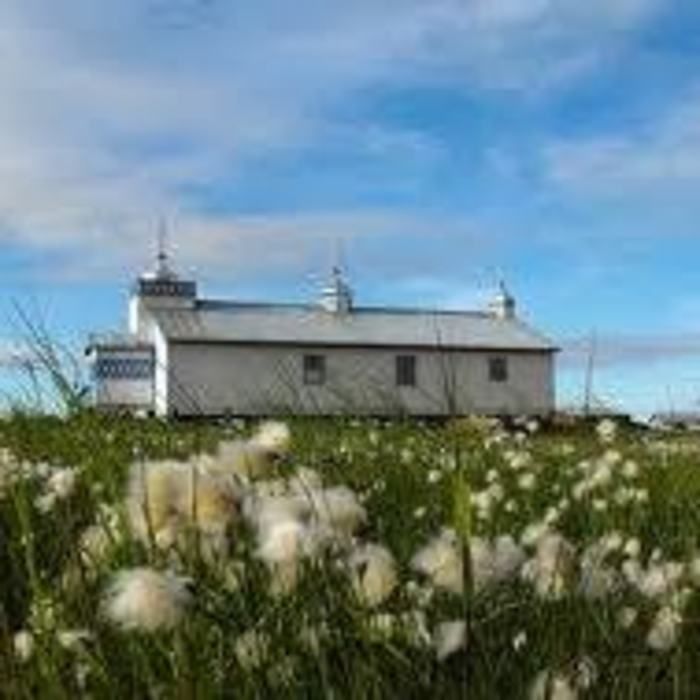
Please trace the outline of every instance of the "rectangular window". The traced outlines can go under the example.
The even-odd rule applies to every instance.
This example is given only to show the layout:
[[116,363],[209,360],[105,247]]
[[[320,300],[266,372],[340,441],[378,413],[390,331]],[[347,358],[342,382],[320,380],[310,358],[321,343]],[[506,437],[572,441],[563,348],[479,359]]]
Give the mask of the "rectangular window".
[[117,380],[121,379],[130,380],[144,380],[149,379],[153,376],[154,364],[152,359],[146,358],[106,357],[99,358],[94,366],[94,374],[95,378],[105,380]]
[[400,355],[396,357],[396,382],[397,386],[416,386],[416,357],[413,355]]
[[492,382],[506,382],[508,379],[508,365],[506,357],[489,357],[489,380]]
[[321,385],[325,383],[326,373],[326,368],[325,357],[321,355],[304,355],[303,362],[303,382],[307,385]]

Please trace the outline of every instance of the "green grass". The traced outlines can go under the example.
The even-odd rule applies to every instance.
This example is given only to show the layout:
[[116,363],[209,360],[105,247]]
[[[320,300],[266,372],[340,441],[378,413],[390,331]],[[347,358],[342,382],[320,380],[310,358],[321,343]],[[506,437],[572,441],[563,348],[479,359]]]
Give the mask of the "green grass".
[[[347,485],[360,497],[369,515],[358,539],[387,546],[397,562],[398,586],[376,609],[367,609],[353,592],[350,578],[333,551],[305,563],[297,587],[286,597],[270,593],[268,568],[258,559],[252,530],[242,522],[232,527],[230,557],[212,564],[202,555],[196,535],[175,551],[159,551],[130,535],[121,503],[131,463],[169,457],[185,460],[214,449],[219,441],[247,433],[251,426],[228,427],[129,420],[82,411],[67,419],[16,414],[0,422],[0,446],[6,450],[5,463],[23,463],[22,477],[0,486],[0,683],[4,696],[22,698],[220,698],[318,697],[329,698],[527,698],[540,671],[562,674],[573,687],[582,661],[595,667],[593,686],[578,688],[579,698],[686,698],[700,687],[699,657],[700,572],[691,571],[700,533],[700,439],[631,432],[619,434],[611,444],[602,444],[590,428],[563,433],[510,431],[468,420],[439,425],[413,421],[291,420],[292,451],[275,476],[290,477],[301,465],[320,471],[325,485]],[[410,564],[413,555],[444,528],[457,526],[465,547],[471,537],[519,536],[557,504],[562,507],[550,527],[572,544],[575,560],[563,574],[563,593],[554,599],[540,596],[519,574],[475,592],[468,572],[466,595],[431,589]],[[166,567],[191,578],[192,604],[175,629],[150,633],[119,630],[100,613],[102,597],[115,571],[136,566]],[[685,566],[679,580],[661,596],[646,595],[620,575],[624,554],[616,548],[605,561],[619,583],[602,597],[592,598],[581,590],[581,557],[586,547],[612,532],[641,541],[641,566],[678,562]],[[428,640],[419,638],[408,620],[420,609],[429,633],[446,620],[468,619],[467,647],[440,661]],[[86,564],[77,547],[85,528],[113,517],[117,522],[106,554]],[[682,620],[675,643],[662,651],[651,649],[646,639],[657,611],[671,605]],[[63,466],[76,469],[76,488],[48,508],[39,507],[50,475]],[[572,496],[584,476],[582,461],[594,464],[609,449],[610,478],[578,498]],[[252,631],[265,639],[266,653],[256,668],[240,661],[241,638]],[[33,654],[22,660],[15,651],[15,634],[28,629],[34,638]],[[86,630],[88,637],[72,649],[62,648],[59,635],[65,630]],[[497,496],[487,514],[474,505],[492,484]],[[620,610],[633,607],[638,617],[628,629],[619,625]],[[457,479],[468,485],[473,501],[455,500]],[[626,477],[622,468],[628,459],[638,465],[638,475]],[[523,489],[518,482],[525,473],[535,474],[534,486]],[[391,629],[382,630],[377,615],[393,616]],[[316,644],[304,643],[309,630],[315,630]],[[527,465],[511,468],[528,453]]]

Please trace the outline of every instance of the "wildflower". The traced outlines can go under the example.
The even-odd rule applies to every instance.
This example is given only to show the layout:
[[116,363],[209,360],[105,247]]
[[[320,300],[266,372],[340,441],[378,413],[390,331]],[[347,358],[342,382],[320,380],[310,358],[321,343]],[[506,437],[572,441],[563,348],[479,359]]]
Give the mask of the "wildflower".
[[497,538],[492,544],[482,538],[474,537],[470,540],[470,550],[474,587],[477,592],[486,588],[491,585],[505,581],[513,575],[525,560],[525,554],[509,534]]
[[83,531],[80,537],[78,546],[80,559],[87,566],[91,565],[104,559],[108,553],[112,544],[112,540],[109,532],[101,525],[91,525]]
[[62,468],[54,471],[48,479],[46,485],[49,492],[54,494],[59,499],[64,499],[70,496],[74,490],[76,483],[76,473],[74,469],[68,468]]
[[625,462],[622,468],[622,473],[625,478],[629,479],[633,479],[637,477],[639,473],[639,465],[634,461],[628,458]]
[[532,461],[532,457],[530,453],[524,450],[518,451],[510,451],[504,455],[511,469],[515,471],[521,470],[530,465]]
[[135,535],[145,541],[149,541],[152,534],[157,545],[166,548],[174,544],[187,526],[194,526],[203,534],[219,539],[238,513],[239,492],[233,480],[225,476],[205,472],[190,464],[171,461],[140,464],[136,462],[131,469],[126,502],[130,526]]
[[169,572],[163,573],[143,567],[117,572],[103,600],[103,615],[112,622],[123,629],[150,632],[161,629],[170,629],[179,623],[192,599],[186,580]]
[[598,667],[592,658],[588,656],[583,656],[576,661],[573,678],[575,687],[584,690],[590,690],[597,681],[599,676]]
[[664,652],[669,650],[675,646],[679,636],[682,619],[677,611],[668,605],[659,610],[654,620],[652,627],[647,635],[646,642],[649,647],[655,651]]
[[428,543],[425,547],[418,551],[411,561],[411,567],[429,577],[434,585],[438,588],[459,594],[463,593],[463,558],[455,532],[449,529],[444,529],[441,534]]
[[53,492],[49,492],[39,496],[35,500],[35,505],[37,509],[40,513],[45,514],[49,513],[54,507],[58,499],[57,495]]
[[574,551],[572,546],[560,535],[553,533],[544,536],[538,541],[536,555],[523,565],[521,573],[523,579],[533,584],[536,592],[540,597],[548,599],[558,599],[562,597],[565,591],[567,583],[571,576],[574,560]]
[[535,484],[535,475],[531,473],[526,473],[521,476],[518,480],[518,486],[523,490],[528,491],[532,490]]
[[638,617],[638,613],[636,609],[629,606],[624,606],[619,612],[617,616],[617,624],[624,629],[628,629],[634,625]]
[[237,661],[242,668],[247,671],[258,669],[266,663],[270,656],[270,640],[267,634],[254,630],[249,630],[238,637],[234,644],[234,654]]
[[539,673],[536,677],[530,689],[529,700],[576,700],[578,694],[568,678],[561,674],[547,670]]
[[466,624],[464,620],[454,620],[452,621],[440,623],[436,629],[434,635],[434,645],[438,661],[444,660],[465,646],[467,641],[466,636]]
[[356,549],[351,555],[349,561],[353,578],[353,587],[359,599],[369,607],[376,607],[389,597],[395,588],[397,580],[396,564],[392,555],[386,548],[373,544],[368,544]]
[[638,538],[629,538],[625,543],[623,548],[623,552],[627,557],[632,558],[636,558],[640,556],[641,550],[641,544]]
[[524,648],[527,643],[527,633],[523,630],[522,630],[512,638],[512,644],[513,648],[517,653]]
[[435,484],[439,482],[442,478],[442,474],[440,470],[436,469],[429,470],[426,476],[426,479],[429,484]]
[[650,599],[657,599],[669,595],[675,588],[684,573],[684,568],[683,564],[672,562],[667,562],[663,564],[651,565],[641,576],[636,583],[641,594]]
[[262,530],[257,555],[261,559],[269,563],[279,563],[295,561],[312,552],[312,534],[309,528],[301,522],[291,519],[281,519],[278,521],[270,524]]
[[352,490],[344,486],[340,486],[312,492],[311,497],[313,514],[322,527],[326,527],[331,531],[342,537],[350,537],[368,518],[365,510]]
[[413,510],[413,516],[416,520],[420,520],[424,518],[427,512],[427,508],[424,506],[420,506]]
[[23,662],[27,662],[31,657],[33,653],[35,645],[34,635],[29,631],[25,629],[20,631],[15,634],[13,640],[14,652],[18,659]]
[[608,508],[608,504],[606,500],[602,498],[596,498],[598,499],[593,499],[592,504],[593,509],[598,512],[605,512]]
[[81,649],[86,641],[90,640],[92,637],[91,633],[87,630],[83,629],[73,629],[69,630],[62,630],[57,633],[57,640],[60,646],[68,651],[76,651]]
[[610,443],[615,439],[617,431],[617,424],[612,420],[607,418],[600,421],[596,427],[596,432],[599,440],[603,443]]
[[536,522],[528,525],[521,534],[520,541],[525,546],[534,546],[545,536],[550,532],[549,526],[543,522]]
[[690,579],[695,586],[700,586],[700,556],[694,557],[688,566]]
[[301,467],[296,470],[294,475],[289,481],[289,490],[294,494],[301,495],[305,495],[314,490],[318,490],[322,488],[322,481],[320,476],[316,470],[306,467]]
[[215,470],[225,473],[234,474],[245,478],[253,479],[269,473],[276,459],[286,454],[289,450],[291,435],[287,425],[280,422],[269,421],[261,424],[254,435],[248,441],[236,440],[220,443],[215,460]]

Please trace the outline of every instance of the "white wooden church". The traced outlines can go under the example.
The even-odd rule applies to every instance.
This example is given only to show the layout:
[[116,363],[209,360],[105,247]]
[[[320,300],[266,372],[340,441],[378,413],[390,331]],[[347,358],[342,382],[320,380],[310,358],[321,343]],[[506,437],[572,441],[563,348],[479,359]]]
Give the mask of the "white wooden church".
[[92,336],[86,351],[93,370],[95,403],[99,408],[172,416],[257,416],[278,414],[441,415],[468,414],[508,415],[547,414],[554,409],[554,359],[556,347],[517,317],[515,300],[502,285],[486,311],[459,311],[355,306],[349,285],[337,267],[317,300],[307,304],[241,302],[199,299],[196,282],[175,275],[162,247],[154,270],[137,278],[129,301],[128,332]]

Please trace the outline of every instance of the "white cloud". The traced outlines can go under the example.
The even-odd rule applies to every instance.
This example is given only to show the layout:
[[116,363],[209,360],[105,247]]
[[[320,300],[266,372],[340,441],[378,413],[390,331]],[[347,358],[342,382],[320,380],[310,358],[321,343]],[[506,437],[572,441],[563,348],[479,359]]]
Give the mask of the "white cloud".
[[636,194],[642,192],[664,194],[678,191],[687,185],[696,185],[700,177],[700,88],[696,88],[675,104],[670,105],[665,113],[641,126],[622,133],[587,139],[554,142],[545,149],[545,160],[548,178],[554,183],[583,192],[614,196]]
[[[0,240],[67,253],[65,275],[105,271],[148,250],[152,221],[164,212],[177,220],[183,248],[194,264],[266,265],[270,256],[281,264],[296,259],[320,233],[298,214],[279,221],[226,218],[203,213],[181,193],[194,185],[206,188],[233,173],[245,172],[245,159],[327,136],[333,105],[367,86],[448,80],[461,86],[488,85],[531,90],[567,81],[593,67],[602,51],[621,45],[621,37],[651,17],[658,3],[653,0],[590,0],[586,3],[521,0],[433,0],[357,0],[351,3],[296,2],[225,3],[215,0],[128,0],[118,3],[97,3],[87,0],[58,3],[42,0],[5,0],[0,8]],[[418,132],[369,126],[366,146],[377,158],[394,159],[399,152],[421,164],[440,154],[441,146]],[[364,217],[362,212],[332,217],[334,228]],[[296,245],[280,249],[293,236]]]

